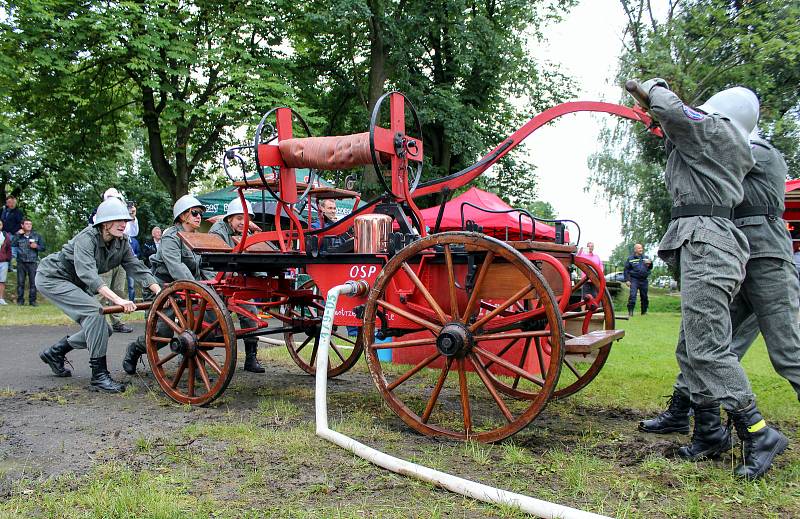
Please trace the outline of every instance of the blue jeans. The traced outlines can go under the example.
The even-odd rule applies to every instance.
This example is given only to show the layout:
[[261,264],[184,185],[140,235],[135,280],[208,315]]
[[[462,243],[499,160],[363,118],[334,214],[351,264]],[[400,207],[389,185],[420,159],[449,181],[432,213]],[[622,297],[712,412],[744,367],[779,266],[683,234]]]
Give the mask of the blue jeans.
[[127,281],[128,299],[131,301],[135,301],[135,282],[133,277],[127,277]]

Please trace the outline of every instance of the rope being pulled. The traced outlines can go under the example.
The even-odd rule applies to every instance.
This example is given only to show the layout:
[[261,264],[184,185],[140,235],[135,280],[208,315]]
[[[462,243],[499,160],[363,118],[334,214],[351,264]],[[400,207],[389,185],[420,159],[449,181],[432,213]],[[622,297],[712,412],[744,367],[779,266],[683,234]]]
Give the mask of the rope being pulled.
[[[300,168],[309,168],[321,170],[336,170],[347,169],[358,166],[371,165],[372,161],[370,155],[369,132],[342,136],[331,136],[287,139],[279,143],[280,154],[287,167]],[[379,153],[379,157],[382,162],[390,160],[388,154]]]

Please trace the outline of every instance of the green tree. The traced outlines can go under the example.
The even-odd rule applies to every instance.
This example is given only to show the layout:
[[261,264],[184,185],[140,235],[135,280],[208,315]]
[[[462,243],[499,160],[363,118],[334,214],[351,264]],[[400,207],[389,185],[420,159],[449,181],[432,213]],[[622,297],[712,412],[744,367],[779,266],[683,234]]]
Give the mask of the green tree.
[[226,2],[164,0],[156,3],[140,1],[74,2],[63,0],[3,0],[0,6],[7,16],[0,29],[3,67],[10,98],[28,114],[43,134],[49,126],[51,139],[61,141],[68,163],[86,162],[82,157],[120,156],[133,124],[144,126],[151,168],[174,200],[187,192],[194,180],[217,168],[218,158],[226,140],[233,139],[232,130],[257,113],[289,99],[286,60],[277,49],[282,43],[279,0]]
[[[532,60],[526,46],[542,43],[541,26],[559,17],[572,2],[566,0],[548,1],[508,0],[481,2],[458,0],[399,0],[316,0],[295,4],[290,33],[296,54],[298,97],[327,122],[324,134],[364,132],[372,107],[385,90],[397,89],[406,93],[419,112],[425,145],[427,179],[456,172],[489,151],[533,114],[571,95],[565,77],[551,64]],[[518,154],[512,154],[481,185],[516,203],[529,203],[535,198],[533,167]]]
[[[671,1],[664,20],[654,17],[647,0],[619,0],[628,18],[617,81],[620,85],[627,79],[661,77],[667,80],[671,88],[688,104],[696,106],[719,90],[736,85],[745,85],[759,93],[762,106],[759,128],[786,155],[792,177],[800,176],[800,67],[800,3],[775,0],[749,1],[709,0]],[[623,219],[623,234],[631,241],[636,238],[648,245],[657,242],[668,225],[671,202],[662,178],[665,160],[662,141],[627,123],[606,127],[602,137],[604,149],[589,160],[594,172],[591,180],[603,187],[612,205],[620,209]],[[622,96],[623,102],[630,103],[630,97]]]

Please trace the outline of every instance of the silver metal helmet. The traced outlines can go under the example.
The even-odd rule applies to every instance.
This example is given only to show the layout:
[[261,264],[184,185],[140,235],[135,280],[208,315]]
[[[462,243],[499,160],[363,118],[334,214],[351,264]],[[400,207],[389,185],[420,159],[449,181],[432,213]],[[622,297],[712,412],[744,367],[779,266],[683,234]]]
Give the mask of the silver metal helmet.
[[734,87],[716,93],[698,108],[709,114],[719,114],[729,119],[746,139],[758,123],[760,103],[755,93],[744,87]]
[[98,207],[94,219],[94,225],[96,226],[103,223],[114,221],[129,221],[133,220],[125,203],[117,198],[113,197],[103,201]]
[[[233,215],[244,214],[242,207],[241,200],[238,196],[227,205],[227,211],[225,217],[226,218]],[[254,218],[254,214],[252,206],[250,202],[246,200],[247,212],[252,220]]]
[[122,195],[116,188],[112,187],[106,190],[103,195],[103,200],[107,200],[110,198],[116,198],[124,201],[124,197]]
[[176,222],[181,214],[190,209],[196,207],[200,207],[205,212],[206,208],[198,199],[191,195],[187,194],[179,198],[175,203],[173,207],[173,222]]

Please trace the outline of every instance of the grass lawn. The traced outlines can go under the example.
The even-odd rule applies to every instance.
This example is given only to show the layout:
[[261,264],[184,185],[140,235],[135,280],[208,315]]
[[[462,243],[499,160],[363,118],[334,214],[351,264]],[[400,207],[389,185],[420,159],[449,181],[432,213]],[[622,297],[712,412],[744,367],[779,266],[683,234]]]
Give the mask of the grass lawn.
[[[347,381],[328,391],[331,427],[392,454],[481,482],[614,517],[733,518],[779,518],[800,516],[800,456],[796,447],[786,452],[766,479],[753,483],[738,482],[730,473],[736,461],[729,456],[715,462],[689,463],[664,454],[664,447],[688,440],[687,435],[651,436],[636,432],[636,421],[663,407],[676,373],[674,350],[679,323],[678,298],[655,292],[649,315],[617,323],[626,330],[626,339],[616,345],[603,371],[582,393],[550,405],[542,416],[513,438],[495,445],[430,440],[413,433],[385,406],[377,393]],[[482,504],[379,469],[316,437],[313,431],[313,383],[296,386],[257,392],[260,399],[249,412],[225,412],[217,422],[188,424],[177,437],[142,436],[114,462],[99,464],[87,475],[17,481],[9,498],[0,504],[0,517],[427,517],[521,517],[519,510]],[[760,337],[743,362],[767,420],[777,423],[796,446],[800,440],[797,398],[787,383],[773,372]],[[262,359],[271,363],[291,363],[281,348],[262,351]],[[238,393],[235,382],[216,406],[223,409]],[[369,378],[360,362],[353,377]]]

